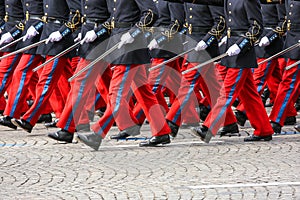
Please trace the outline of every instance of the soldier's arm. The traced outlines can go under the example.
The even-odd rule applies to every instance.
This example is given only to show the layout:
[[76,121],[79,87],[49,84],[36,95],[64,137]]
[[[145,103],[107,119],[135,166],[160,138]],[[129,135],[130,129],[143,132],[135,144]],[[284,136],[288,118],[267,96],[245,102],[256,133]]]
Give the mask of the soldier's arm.
[[224,11],[222,7],[213,6],[209,6],[212,16],[214,20],[214,24],[210,31],[208,32],[202,40],[209,46],[215,40],[219,40],[222,36],[225,31],[226,27],[225,19],[224,15]]
[[0,30],[1,28],[0,32],[0,34],[2,30],[4,30],[5,23],[4,19],[5,9],[5,5],[4,0],[0,0]]
[[257,42],[263,31],[262,16],[259,3],[255,0],[246,0],[248,1],[244,1],[244,6],[246,11],[248,22],[250,25],[247,32],[236,42],[241,49],[242,50],[247,49],[252,46],[254,46],[255,42]]
[[167,29],[163,32],[162,32],[160,36],[156,37],[156,42],[157,40],[158,44],[162,44],[173,39],[176,34],[182,29],[184,23],[185,15],[184,11],[184,7],[182,3],[173,2],[169,2],[171,3],[168,3],[169,13],[170,11],[171,22]]
[[140,10],[141,14],[141,16],[139,20],[135,25],[136,26],[129,31],[130,34],[133,38],[139,35],[140,33],[149,31],[157,19],[158,17],[158,11],[155,4],[152,0],[135,0]]
[[280,4],[276,5],[278,17],[278,22],[277,26],[266,34],[266,38],[267,36],[270,42],[271,42],[275,40],[276,38],[281,37],[286,33],[287,27],[285,15],[285,5],[283,4]]
[[69,9],[70,13],[69,14],[69,18],[67,22],[59,29],[59,31],[63,37],[64,37],[71,34],[73,32],[81,25],[81,15],[80,11],[81,9],[81,5],[80,0],[67,0],[67,2]]

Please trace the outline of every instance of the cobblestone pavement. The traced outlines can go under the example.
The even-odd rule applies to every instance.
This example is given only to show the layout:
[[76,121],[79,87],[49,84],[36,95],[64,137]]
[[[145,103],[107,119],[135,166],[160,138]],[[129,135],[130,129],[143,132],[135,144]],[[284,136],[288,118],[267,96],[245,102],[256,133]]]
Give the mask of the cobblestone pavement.
[[[275,136],[271,142],[244,143],[243,139],[252,129],[248,127],[241,129],[241,137],[214,137],[210,144],[204,144],[191,134],[188,129],[181,129],[177,138],[169,145],[161,147],[145,148],[138,147],[139,141],[111,141],[108,136],[103,142],[99,151],[94,151],[81,143],[65,144],[59,144],[45,135],[50,131],[55,131],[56,129],[47,130],[39,123],[30,135],[23,131],[12,131],[4,127],[0,127],[0,199],[173,199],[283,199],[300,199],[300,134],[295,134],[292,126],[285,127],[286,135]],[[150,136],[149,126],[145,125],[142,129],[142,136]],[[119,132],[115,126],[108,135]]]

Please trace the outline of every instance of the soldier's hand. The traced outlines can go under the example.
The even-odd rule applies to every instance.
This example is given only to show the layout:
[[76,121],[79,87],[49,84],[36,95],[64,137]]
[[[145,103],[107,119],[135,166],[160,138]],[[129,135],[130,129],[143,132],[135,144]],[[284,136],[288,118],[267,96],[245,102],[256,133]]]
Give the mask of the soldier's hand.
[[205,50],[208,46],[202,39],[197,45],[195,48],[195,51],[198,51]]
[[54,31],[56,32],[51,33],[47,40],[46,40],[45,44],[48,44],[50,42],[56,42],[60,41],[63,37],[59,31]]
[[233,45],[228,49],[226,53],[229,55],[227,56],[233,56],[238,55],[241,51],[240,47],[236,44]]
[[223,44],[227,44],[227,38],[228,40],[227,36],[224,36],[221,40],[218,45],[219,47],[223,45]]
[[23,38],[23,42],[34,37],[40,33],[32,26],[30,26],[27,31],[24,37]]
[[268,37],[265,36],[260,40],[259,45],[260,47],[264,47],[269,45],[270,43],[270,39],[269,41]]
[[83,39],[80,43],[81,43],[81,46],[83,43],[87,43],[95,41],[97,39],[97,35],[95,31],[93,30],[89,31],[88,31]]
[[1,45],[12,42],[14,40],[11,34],[11,33],[8,32],[6,33],[1,36],[0,45]]
[[75,43],[81,41],[82,39],[82,34],[80,32],[74,40]]
[[128,31],[127,33],[126,33],[121,36],[121,40],[118,46],[118,50],[119,49],[125,44],[133,43],[134,39]]
[[157,39],[153,39],[148,46],[149,50],[151,50],[159,48],[159,45],[157,41],[155,40]]

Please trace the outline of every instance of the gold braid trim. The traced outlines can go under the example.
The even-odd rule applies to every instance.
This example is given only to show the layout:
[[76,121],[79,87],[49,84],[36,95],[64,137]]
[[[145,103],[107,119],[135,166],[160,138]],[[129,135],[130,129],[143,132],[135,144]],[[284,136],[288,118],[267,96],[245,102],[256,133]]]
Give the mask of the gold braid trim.
[[170,29],[166,30],[161,34],[165,36],[168,38],[168,40],[172,39],[174,35],[178,32],[180,25],[178,21],[179,20],[175,20],[175,23],[172,25]]
[[139,21],[136,25],[144,32],[145,31],[147,31],[151,29],[148,27],[153,21],[154,15],[152,10],[150,9],[149,9],[146,15],[143,20],[143,22]]
[[217,28],[213,28],[209,31],[209,35],[210,34],[214,36],[218,39],[220,39],[221,38],[223,33],[225,29],[225,18],[222,16],[220,16],[220,19],[216,27]]
[[257,35],[258,36],[259,35],[261,28],[261,26],[255,21],[257,20],[254,20],[254,24],[253,24],[251,32],[247,31],[249,32],[246,32],[245,37],[251,41],[249,42],[253,45],[258,39]]
[[[79,9],[78,11],[77,9],[74,16],[73,16],[71,21],[69,21],[66,23],[65,24],[68,28],[72,30],[72,32],[76,30],[78,25],[79,25],[81,21],[81,17]],[[72,13],[73,12],[69,13],[72,14]]]
[[272,30],[277,33],[278,33],[281,38],[285,33],[286,31],[286,20],[282,23],[281,27],[279,26],[278,26],[274,29]]
[[25,26],[24,25],[22,22],[19,22],[19,24],[15,25],[16,28],[22,31],[24,31]]
[[112,30],[113,28],[113,27],[111,23],[106,21],[107,22],[105,22],[101,25],[108,30]]

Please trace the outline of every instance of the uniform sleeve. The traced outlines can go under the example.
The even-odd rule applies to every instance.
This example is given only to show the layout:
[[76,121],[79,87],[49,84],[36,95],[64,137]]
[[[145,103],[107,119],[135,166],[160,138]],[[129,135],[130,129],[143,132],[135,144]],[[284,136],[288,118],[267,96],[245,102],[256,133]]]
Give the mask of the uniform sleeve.
[[276,5],[278,17],[278,23],[276,27],[271,31],[266,34],[266,35],[270,41],[271,42],[278,37],[282,37],[286,32],[287,27],[286,24],[286,20],[285,16],[286,14],[285,9],[285,5],[283,4],[279,4],[277,5]]
[[136,37],[138,35],[143,32],[148,32],[157,19],[158,17],[158,11],[153,0],[135,0],[136,3],[139,8],[141,15],[140,13],[140,18],[138,22],[134,25],[136,26],[130,30],[129,31],[132,37]]
[[215,40],[216,40],[220,39],[225,31],[226,27],[225,19],[224,14],[224,9],[221,7],[213,6],[209,6],[209,8],[211,12],[211,14],[214,20],[214,24],[210,31],[206,34],[202,40],[205,41],[208,46]]
[[244,1],[244,9],[245,9],[249,25],[248,31],[244,34],[244,37],[242,37],[236,42],[242,50],[254,45],[254,44],[259,38],[263,31],[262,16],[259,3],[255,0],[248,0]]
[[63,35],[61,36],[66,36],[70,34],[76,30],[81,24],[81,15],[80,11],[81,7],[81,3],[80,0],[67,0],[67,2],[69,9],[70,13],[69,14],[69,18],[67,22],[59,29],[59,32]]
[[110,16],[105,22],[101,24],[97,27],[94,28],[94,30],[98,37],[101,35],[105,34],[105,33],[109,34],[113,28],[111,24],[112,18],[111,14],[113,9],[113,6],[109,0],[107,1],[106,1],[108,12]]
[[165,31],[161,33],[161,36],[158,36],[156,39],[159,44],[163,42],[169,41],[169,40],[173,39],[176,34],[182,29],[184,23],[185,15],[184,9],[184,5],[181,3],[170,2],[169,4],[168,2],[168,7],[170,14],[171,21],[168,27]]
[[5,5],[4,0],[0,0],[0,27],[3,31],[5,24],[4,18],[5,10]]

